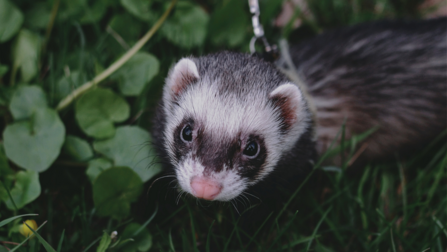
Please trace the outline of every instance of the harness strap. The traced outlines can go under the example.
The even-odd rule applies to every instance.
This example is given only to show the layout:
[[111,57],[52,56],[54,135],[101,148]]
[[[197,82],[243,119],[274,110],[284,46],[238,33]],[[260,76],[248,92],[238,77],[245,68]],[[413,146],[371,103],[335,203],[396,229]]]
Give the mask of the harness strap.
[[[248,0],[251,14],[252,14],[252,22],[254,35],[249,45],[252,55],[262,58],[267,61],[274,63],[279,70],[284,74],[294,83],[298,86],[303,95],[303,96],[307,103],[311,114],[312,123],[316,124],[316,107],[311,96],[309,95],[307,87],[303,82],[291,58],[287,41],[284,39],[280,39],[280,53],[275,45],[270,45],[265,37],[263,27],[259,20],[260,10],[258,0]],[[256,51],[255,45],[257,41],[262,41],[265,50],[261,53]]]
[[317,110],[314,102],[311,96],[308,91],[307,87],[302,80],[293,62],[290,54],[288,42],[284,38],[279,41],[280,48],[280,52],[281,56],[275,63],[276,67],[284,74],[294,83],[298,86],[303,95],[303,96],[307,103],[310,111],[312,115],[312,120],[315,125],[316,121],[316,114]]

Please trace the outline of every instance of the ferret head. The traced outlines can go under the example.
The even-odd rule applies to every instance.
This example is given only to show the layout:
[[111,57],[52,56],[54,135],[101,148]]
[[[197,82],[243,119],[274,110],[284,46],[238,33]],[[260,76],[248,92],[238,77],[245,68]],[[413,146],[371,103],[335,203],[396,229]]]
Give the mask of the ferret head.
[[297,86],[291,83],[270,64],[248,55],[225,52],[199,58],[183,58],[171,69],[164,88],[163,101],[166,124],[164,130],[164,147],[174,168],[180,188],[198,198],[209,200],[228,201],[237,197],[251,186],[262,180],[274,170],[282,155],[291,149],[309,125],[309,115],[303,95]]

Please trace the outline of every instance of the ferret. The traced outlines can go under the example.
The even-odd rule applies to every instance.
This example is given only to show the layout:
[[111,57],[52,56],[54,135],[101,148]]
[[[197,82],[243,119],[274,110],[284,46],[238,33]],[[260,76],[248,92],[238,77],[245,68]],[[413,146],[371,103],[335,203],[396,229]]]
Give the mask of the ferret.
[[379,160],[407,150],[425,146],[445,129],[447,124],[447,17],[433,20],[411,22],[399,21],[385,21],[355,26],[326,33],[289,48],[296,74],[304,85],[300,87],[280,71],[281,59],[275,65],[252,55],[230,52],[222,52],[200,57],[189,57],[181,59],[169,72],[163,91],[163,96],[157,111],[152,132],[155,145],[167,171],[174,171],[180,190],[198,198],[213,201],[228,201],[248,195],[257,195],[255,190],[268,188],[274,190],[273,180],[277,185],[284,181],[297,181],[311,170],[317,157],[322,154],[336,137],[343,123],[347,138],[376,127],[376,131],[367,139],[361,156],[367,160]]

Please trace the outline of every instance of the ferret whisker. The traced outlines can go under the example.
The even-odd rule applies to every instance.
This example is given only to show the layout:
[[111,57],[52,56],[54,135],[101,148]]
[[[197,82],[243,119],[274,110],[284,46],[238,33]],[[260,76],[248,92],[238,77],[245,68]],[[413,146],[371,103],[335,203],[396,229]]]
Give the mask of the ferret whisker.
[[176,177],[172,175],[165,175],[167,176],[163,176],[156,179],[152,182],[147,191],[147,195],[148,195],[150,190],[155,183],[160,180],[166,178],[172,178],[174,182],[175,180],[176,182]]
[[250,193],[246,192],[243,193],[246,194],[255,198],[262,202],[262,200],[258,197]]
[[236,200],[234,201],[241,202],[243,208],[246,208],[246,205],[242,198],[241,199],[240,195],[234,199]]
[[232,200],[230,201],[233,206],[240,217],[240,212],[239,211]]
[[182,196],[185,192],[186,191],[181,191],[180,193],[179,191],[176,201],[176,205],[178,205],[180,200]]
[[[178,181],[176,179],[172,180],[171,182],[169,182],[168,186],[171,186],[172,182],[173,183]],[[176,184],[173,188],[176,189],[178,188]]]
[[249,206],[251,207],[251,203],[249,199],[246,195],[243,195],[246,193],[242,192],[240,196],[247,201]]

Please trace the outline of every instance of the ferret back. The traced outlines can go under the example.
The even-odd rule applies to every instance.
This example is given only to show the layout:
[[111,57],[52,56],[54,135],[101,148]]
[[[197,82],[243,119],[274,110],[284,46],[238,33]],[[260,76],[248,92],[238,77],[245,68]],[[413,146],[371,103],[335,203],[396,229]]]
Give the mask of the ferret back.
[[299,74],[305,83],[317,109],[316,129],[319,152],[324,152],[340,130],[342,123],[346,122],[346,136],[350,137],[377,126],[377,130],[365,143],[364,156],[370,159],[390,157],[390,153],[402,152],[423,147],[446,128],[447,118],[447,17],[438,19],[413,22],[395,21],[386,21],[360,25],[330,32],[291,48],[291,54]]

